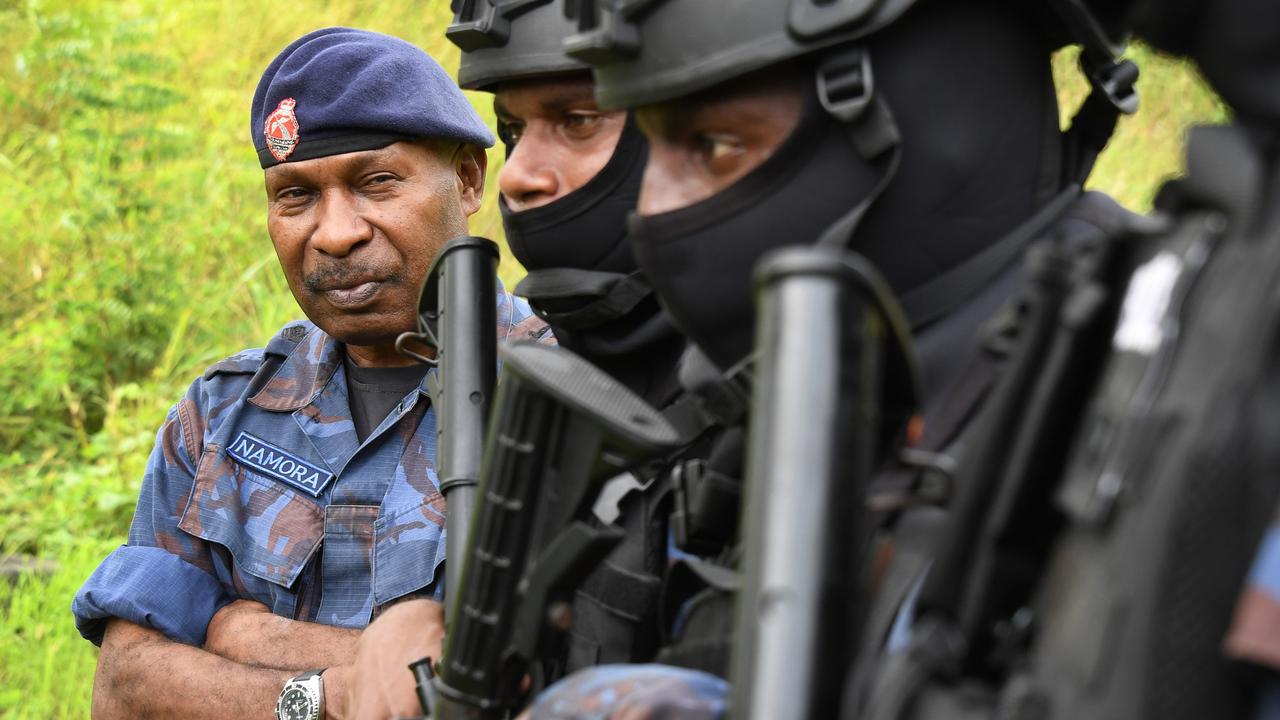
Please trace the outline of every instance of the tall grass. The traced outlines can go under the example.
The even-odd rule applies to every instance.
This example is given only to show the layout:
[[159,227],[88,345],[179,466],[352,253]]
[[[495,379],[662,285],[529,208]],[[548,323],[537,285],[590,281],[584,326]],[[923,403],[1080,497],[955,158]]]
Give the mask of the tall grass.
[[[203,366],[242,348],[261,344],[286,320],[300,315],[277,266],[265,229],[263,180],[249,141],[248,106],[259,72],[280,48],[309,29],[343,24],[389,32],[424,47],[452,71],[458,53],[441,35],[448,13],[448,0],[303,0],[166,2],[162,0],[0,0],[0,284],[0,440],[0,557],[15,553],[55,558],[61,568],[50,577],[27,576],[12,588],[0,582],[0,716],[8,718],[85,718],[95,654],[75,633],[69,612],[70,597],[104,553],[124,538],[147,451],[166,408]],[[1179,129],[1192,120],[1221,120],[1224,111],[1187,69],[1141,50],[1146,106],[1140,116],[1125,121],[1114,149],[1104,155],[1093,183],[1139,209],[1148,205],[1158,180],[1178,170]],[[1083,96],[1068,54],[1054,61],[1064,85],[1064,114]],[[473,232],[499,238],[500,224],[491,201],[472,225]],[[501,271],[508,284],[520,276],[519,266],[505,259]],[[488,95],[471,95],[484,118],[492,120]],[[491,152],[490,200],[501,152]]]

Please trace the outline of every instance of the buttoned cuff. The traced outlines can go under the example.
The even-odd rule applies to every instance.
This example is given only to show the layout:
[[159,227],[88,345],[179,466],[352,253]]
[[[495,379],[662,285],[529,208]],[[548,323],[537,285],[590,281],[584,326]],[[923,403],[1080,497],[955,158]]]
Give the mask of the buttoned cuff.
[[171,639],[197,647],[204,643],[209,622],[217,611],[234,600],[215,577],[167,551],[156,547],[122,546],[106,557],[74,597],[72,606],[77,628],[83,637],[97,645],[101,645],[107,619],[115,617],[159,631]]

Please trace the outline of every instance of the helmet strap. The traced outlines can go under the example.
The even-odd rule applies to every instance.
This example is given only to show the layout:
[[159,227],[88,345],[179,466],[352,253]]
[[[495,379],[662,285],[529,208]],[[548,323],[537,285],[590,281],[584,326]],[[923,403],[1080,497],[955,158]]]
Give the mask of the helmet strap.
[[891,111],[883,96],[876,92],[870,54],[864,46],[854,43],[829,54],[819,63],[815,73],[816,89],[820,104],[827,113],[842,123],[856,152],[881,172],[880,178],[869,194],[827,228],[819,239],[818,244],[849,248],[860,222],[874,202],[887,188],[896,174],[901,154],[901,136]]

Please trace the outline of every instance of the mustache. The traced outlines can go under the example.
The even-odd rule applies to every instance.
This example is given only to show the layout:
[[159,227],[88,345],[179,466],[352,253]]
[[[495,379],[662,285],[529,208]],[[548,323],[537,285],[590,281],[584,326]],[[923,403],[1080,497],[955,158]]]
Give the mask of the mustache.
[[322,292],[336,288],[351,287],[366,282],[377,281],[395,283],[403,280],[403,274],[399,268],[383,268],[370,265],[334,265],[318,269],[304,276],[303,283],[307,289],[313,292]]

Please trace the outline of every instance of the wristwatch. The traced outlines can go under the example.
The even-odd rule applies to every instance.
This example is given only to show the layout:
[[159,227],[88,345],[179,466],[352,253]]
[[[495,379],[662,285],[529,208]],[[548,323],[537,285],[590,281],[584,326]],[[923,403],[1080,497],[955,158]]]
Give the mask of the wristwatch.
[[321,677],[324,669],[302,673],[286,682],[280,694],[276,707],[275,716],[277,720],[322,720],[325,716],[323,683]]

